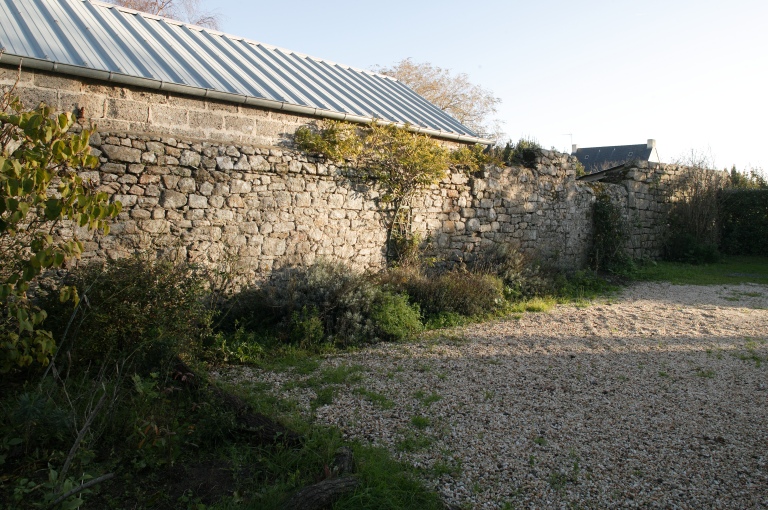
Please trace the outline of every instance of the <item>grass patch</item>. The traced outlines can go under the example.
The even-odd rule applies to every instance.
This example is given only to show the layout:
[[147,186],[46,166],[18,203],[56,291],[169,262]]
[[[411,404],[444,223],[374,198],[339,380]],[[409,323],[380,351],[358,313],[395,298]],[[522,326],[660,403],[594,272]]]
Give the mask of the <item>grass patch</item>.
[[320,377],[320,381],[327,384],[344,384],[358,382],[363,378],[361,372],[365,371],[364,367],[357,365],[350,366],[340,365],[341,366],[327,368],[322,371]]
[[732,256],[723,258],[720,262],[697,265],[675,262],[658,261],[643,265],[633,272],[632,278],[639,281],[666,281],[674,284],[687,285],[705,285],[751,283],[768,284],[768,258],[752,256]]
[[375,405],[380,408],[385,410],[390,409],[394,406],[394,402],[390,400],[381,394],[365,388],[360,387],[355,389],[355,393],[362,396]]
[[419,415],[411,417],[411,424],[418,429],[425,429],[431,425],[431,420],[427,417]]
[[538,297],[510,304],[510,312],[515,313],[533,312],[535,313],[548,312],[557,304],[557,300],[554,298],[543,298]]
[[429,448],[433,444],[434,440],[433,438],[424,434],[420,434],[409,431],[404,434],[400,440],[396,442],[395,446],[398,451],[411,453]]
[[421,401],[423,405],[428,406],[436,402],[440,401],[443,397],[437,393],[432,393],[428,395],[424,395],[421,391],[421,396],[416,398]]
[[364,510],[368,509],[395,510],[404,509],[423,510],[442,510],[444,506],[438,495],[434,493],[426,491],[422,483],[418,481],[416,470],[401,463],[394,461],[385,449],[354,444],[353,448],[361,484],[359,488],[351,495],[345,497],[333,505],[334,510]]

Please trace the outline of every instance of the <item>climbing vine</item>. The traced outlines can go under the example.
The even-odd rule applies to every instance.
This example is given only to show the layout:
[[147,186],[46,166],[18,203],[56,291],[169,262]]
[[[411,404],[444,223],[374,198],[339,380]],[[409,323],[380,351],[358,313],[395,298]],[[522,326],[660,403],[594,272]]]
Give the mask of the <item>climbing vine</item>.
[[483,152],[483,147],[478,145],[451,150],[435,139],[409,131],[407,127],[375,122],[367,127],[338,121],[324,121],[317,126],[301,126],[294,135],[298,148],[305,151],[323,154],[327,159],[345,161],[356,176],[370,182],[375,182],[382,188],[382,203],[391,204],[393,212],[388,225],[388,256],[397,260],[412,243],[413,237],[411,229],[413,198],[419,190],[437,183],[446,176],[451,166],[464,168],[470,171],[474,171],[491,162],[491,158]]

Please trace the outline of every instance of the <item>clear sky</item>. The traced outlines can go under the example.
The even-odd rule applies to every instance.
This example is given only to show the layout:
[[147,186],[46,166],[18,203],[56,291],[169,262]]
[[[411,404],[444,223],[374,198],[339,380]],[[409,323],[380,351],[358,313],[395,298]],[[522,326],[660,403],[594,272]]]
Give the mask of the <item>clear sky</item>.
[[563,0],[514,1],[392,0],[375,2],[339,0],[248,1],[238,0],[202,0],[204,7],[220,13],[222,31],[359,68],[390,65],[406,57],[470,75],[470,79],[502,99],[498,114],[507,135],[515,141],[522,136],[534,138],[544,146],[570,152],[571,142],[583,147],[643,143],[654,137],[662,161],[671,162],[693,152],[710,154],[717,167],[761,168],[768,173],[768,0]]

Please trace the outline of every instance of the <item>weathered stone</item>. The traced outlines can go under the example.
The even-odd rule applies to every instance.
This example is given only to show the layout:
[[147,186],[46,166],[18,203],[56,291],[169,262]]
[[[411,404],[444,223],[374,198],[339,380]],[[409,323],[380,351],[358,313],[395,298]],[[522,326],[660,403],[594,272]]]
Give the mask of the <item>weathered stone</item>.
[[126,165],[117,163],[113,163],[109,162],[110,163],[105,163],[100,166],[100,170],[103,172],[113,174],[124,174],[126,171]]
[[181,154],[179,161],[179,165],[184,166],[196,168],[200,165],[201,161],[201,157],[199,153],[192,151],[188,150],[184,150]]
[[284,254],[286,250],[286,241],[283,239],[270,238],[266,238],[262,246],[262,255],[267,256],[280,256]]
[[191,209],[203,209],[208,207],[208,201],[206,197],[201,195],[191,194],[193,195],[189,195],[188,204]]
[[229,192],[235,194],[239,194],[250,193],[252,188],[251,183],[238,179],[232,179],[230,183],[230,188]]
[[183,193],[188,193],[193,192],[197,189],[196,183],[194,179],[190,177],[181,178],[178,184],[178,190]]
[[111,145],[102,145],[101,149],[107,156],[110,160],[131,163],[139,163],[141,160],[141,151],[130,147]]
[[167,209],[173,209],[183,207],[187,202],[187,197],[185,194],[170,190],[165,190],[161,192],[160,201],[160,205]]
[[233,170],[234,166],[231,158],[227,156],[220,156],[215,158],[217,167],[219,170],[226,171]]

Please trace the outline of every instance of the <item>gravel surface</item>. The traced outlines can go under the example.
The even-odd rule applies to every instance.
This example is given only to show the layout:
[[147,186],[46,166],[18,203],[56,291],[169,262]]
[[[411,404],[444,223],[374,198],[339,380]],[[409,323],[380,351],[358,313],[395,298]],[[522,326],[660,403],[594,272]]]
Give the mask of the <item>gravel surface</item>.
[[[320,423],[338,426],[349,437],[388,447],[397,458],[421,468],[425,480],[449,503],[468,508],[610,508],[620,507],[701,508],[768,508],[768,285],[706,286],[678,286],[654,283],[634,285],[616,296],[585,308],[559,306],[547,313],[529,313],[518,319],[493,322],[443,332],[414,344],[377,346],[359,352],[326,358],[316,373],[310,376],[246,369],[228,369],[227,379],[269,381],[275,394],[297,400],[299,408]],[[356,367],[342,383],[331,384],[329,374],[339,366]],[[317,395],[323,387],[336,393],[330,404],[318,406]],[[304,378],[309,384],[285,384]]]

